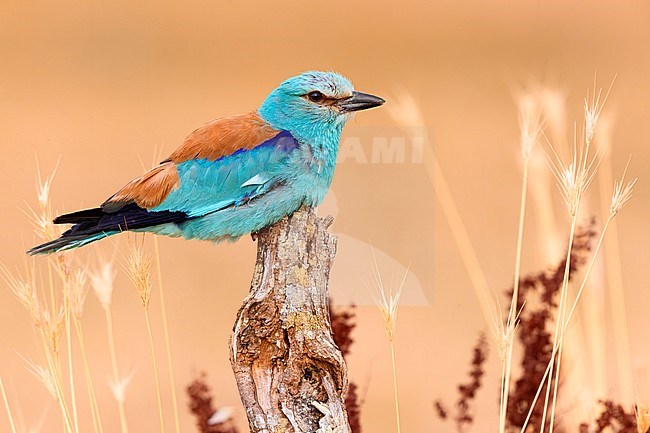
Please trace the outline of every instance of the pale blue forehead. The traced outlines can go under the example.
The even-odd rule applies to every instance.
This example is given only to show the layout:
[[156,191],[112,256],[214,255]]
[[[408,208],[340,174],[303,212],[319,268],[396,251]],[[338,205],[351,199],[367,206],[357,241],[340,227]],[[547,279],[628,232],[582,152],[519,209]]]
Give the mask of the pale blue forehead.
[[303,95],[313,91],[319,91],[327,96],[338,97],[349,96],[354,89],[352,83],[346,78],[339,74],[332,72],[308,71],[284,81],[280,86],[282,90],[288,93],[296,95]]

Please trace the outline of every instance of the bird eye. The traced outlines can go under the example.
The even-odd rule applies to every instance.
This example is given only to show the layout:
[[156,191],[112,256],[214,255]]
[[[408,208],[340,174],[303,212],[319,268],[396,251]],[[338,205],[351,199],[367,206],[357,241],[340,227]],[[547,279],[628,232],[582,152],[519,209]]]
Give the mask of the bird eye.
[[313,91],[309,93],[308,92],[307,96],[310,101],[315,102],[319,102],[323,100],[324,96],[321,92],[317,91]]

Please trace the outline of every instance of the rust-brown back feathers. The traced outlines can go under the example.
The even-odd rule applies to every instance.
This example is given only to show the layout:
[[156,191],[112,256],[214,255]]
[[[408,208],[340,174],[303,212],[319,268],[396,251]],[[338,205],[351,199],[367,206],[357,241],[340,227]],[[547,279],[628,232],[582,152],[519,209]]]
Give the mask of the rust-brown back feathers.
[[135,202],[139,206],[146,209],[151,209],[161,204],[170,192],[178,186],[180,181],[176,165],[194,159],[205,159],[213,161],[242,149],[251,149],[280,133],[265,122],[264,122],[256,112],[214,120],[200,127],[187,136],[182,145],[171,154],[169,158],[140,177],[135,179],[127,184],[103,204],[102,208],[109,212],[118,209],[126,204]]

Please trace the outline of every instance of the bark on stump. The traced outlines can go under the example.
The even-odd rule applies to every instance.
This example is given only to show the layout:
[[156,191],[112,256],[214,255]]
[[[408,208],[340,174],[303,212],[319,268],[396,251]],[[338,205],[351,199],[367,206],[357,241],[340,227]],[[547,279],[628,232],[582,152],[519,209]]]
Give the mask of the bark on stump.
[[257,259],[249,295],[240,308],[231,339],[231,362],[243,404],[248,417],[251,433],[350,433],[344,401],[347,384],[347,370],[343,357],[332,336],[328,304],[328,285],[329,273],[335,256],[337,239],[326,230],[334,220],[330,217],[320,219],[312,208],[302,208],[292,215],[258,233]]

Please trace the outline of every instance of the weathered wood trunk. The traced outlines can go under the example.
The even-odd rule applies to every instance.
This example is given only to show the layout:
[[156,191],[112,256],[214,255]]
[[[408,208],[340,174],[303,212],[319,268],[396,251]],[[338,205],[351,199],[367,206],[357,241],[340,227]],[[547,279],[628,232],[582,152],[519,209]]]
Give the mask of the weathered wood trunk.
[[290,216],[259,232],[257,260],[249,294],[238,313],[231,341],[231,362],[243,404],[247,412],[251,433],[350,433],[344,401],[347,384],[347,369],[341,353],[332,337],[328,306],[328,284],[329,274],[336,251],[336,237],[327,231],[333,218],[318,218],[312,208],[302,208]]

